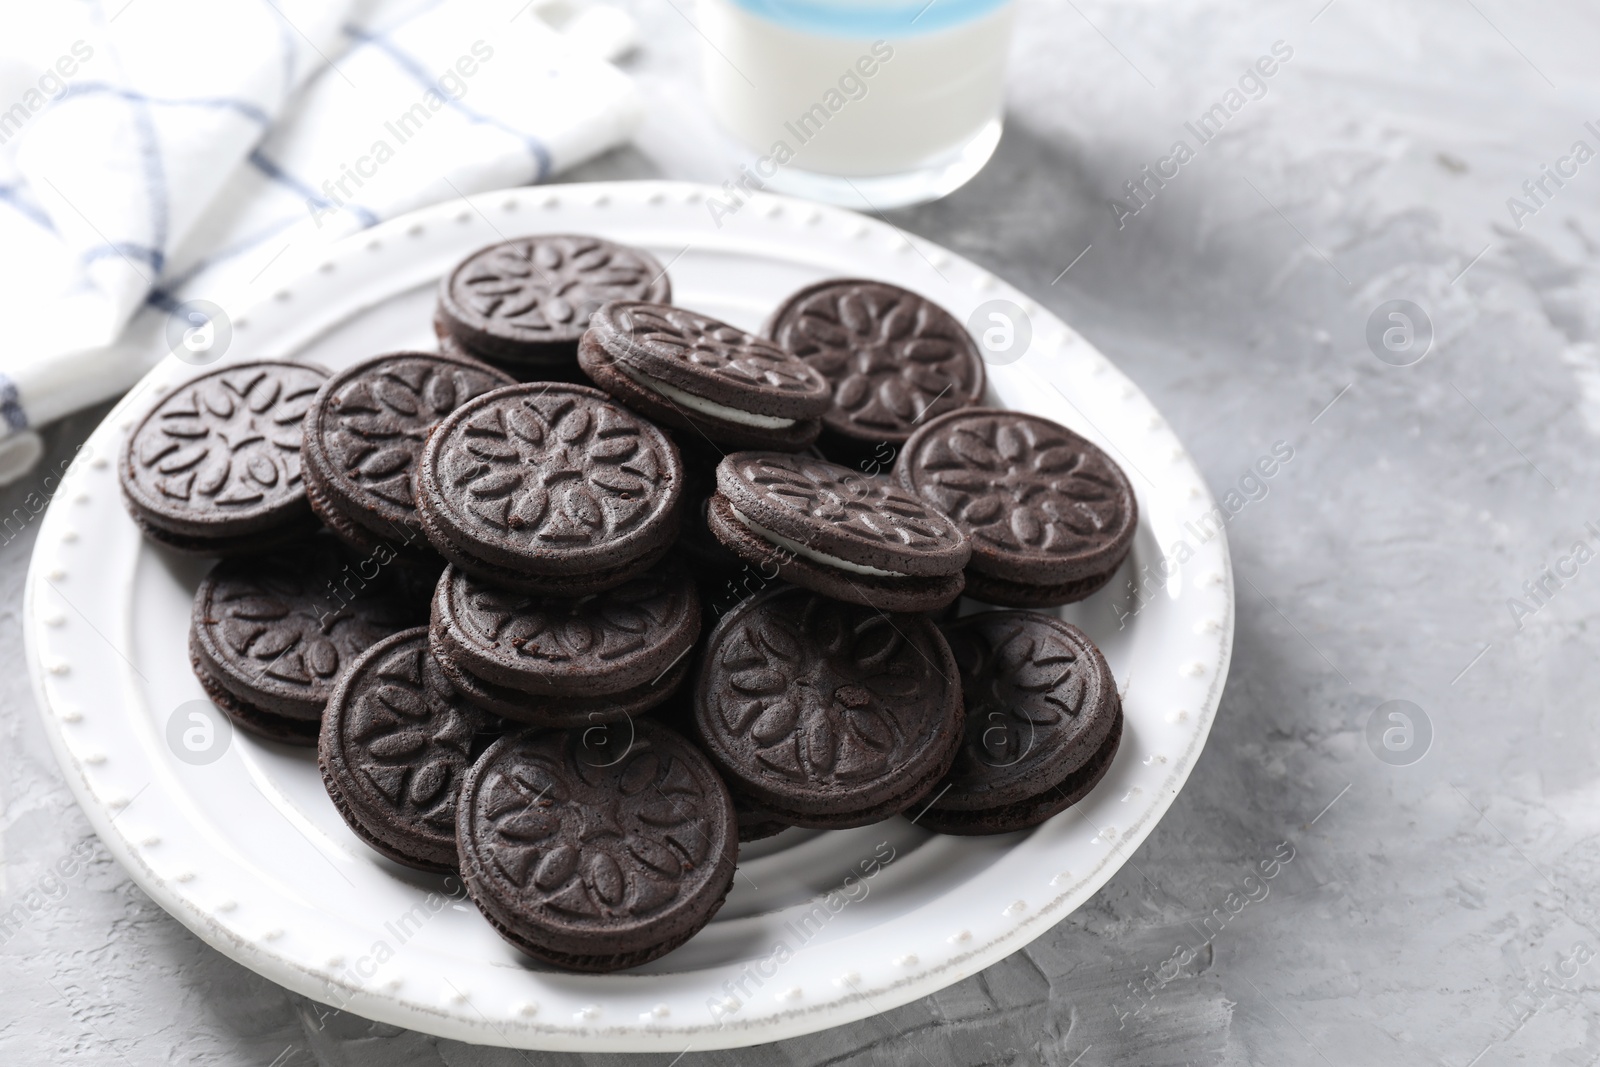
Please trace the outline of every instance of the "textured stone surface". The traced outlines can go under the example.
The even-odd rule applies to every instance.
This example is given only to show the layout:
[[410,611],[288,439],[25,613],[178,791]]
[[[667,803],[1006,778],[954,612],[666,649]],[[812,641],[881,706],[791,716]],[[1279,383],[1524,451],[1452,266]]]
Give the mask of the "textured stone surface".
[[[1600,123],[1600,17],[1573,1],[1520,9],[1503,0],[1244,4],[1243,0],[1092,0],[1074,5],[1024,0],[1005,138],[990,168],[948,201],[893,215],[895,223],[973,257],[1065,316],[1134,378],[1174,424],[1220,496],[1281,439],[1295,454],[1228,526],[1240,597],[1233,670],[1211,741],[1176,807],[1101,894],[1027,951],[927,1000],[833,1031],[749,1051],[687,1054],[680,1065],[1147,1065],[1219,1064],[1590,1065],[1600,1060],[1600,959],[1561,988],[1533,991],[1579,943],[1600,952],[1600,731],[1591,707],[1600,676],[1589,626],[1600,622],[1600,572],[1585,568],[1517,628],[1506,603],[1600,519],[1592,488],[1600,472],[1600,162],[1590,163],[1517,228],[1505,201]],[[90,836],[47,751],[25,682],[18,617],[31,527],[0,546],[0,904],[9,909],[81,842],[89,861],[0,950],[0,1062],[391,1067],[662,1063],[672,1057],[530,1056],[445,1042],[332,1013],[282,991],[205,947],[136,890]],[[675,5],[636,3],[651,48],[633,63],[658,114],[638,143],[571,177],[732,177],[706,153],[692,76],[699,41]],[[1280,38],[1295,54],[1147,206],[1118,229],[1107,203]],[[1424,305],[1439,333],[1431,355],[1408,369],[1379,363],[1363,341],[1368,314],[1392,297]],[[1414,766],[1388,766],[1369,751],[1363,726],[1388,699],[1414,700],[1436,729],[1432,752]],[[90,412],[49,431],[58,462],[100,417]],[[5,515],[34,487],[19,483],[0,495]],[[1281,862],[1270,882],[1244,882],[1262,860]]]

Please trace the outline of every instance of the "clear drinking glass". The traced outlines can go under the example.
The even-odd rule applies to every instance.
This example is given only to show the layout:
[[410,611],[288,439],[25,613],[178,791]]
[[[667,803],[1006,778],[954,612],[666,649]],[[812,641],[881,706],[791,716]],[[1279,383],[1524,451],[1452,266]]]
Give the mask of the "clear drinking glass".
[[715,117],[741,148],[745,162],[732,190],[767,188],[854,207],[886,208],[937,199],[961,186],[982,168],[1000,141],[1004,75],[1015,6],[1014,0],[699,0],[699,26],[705,37],[705,89]]

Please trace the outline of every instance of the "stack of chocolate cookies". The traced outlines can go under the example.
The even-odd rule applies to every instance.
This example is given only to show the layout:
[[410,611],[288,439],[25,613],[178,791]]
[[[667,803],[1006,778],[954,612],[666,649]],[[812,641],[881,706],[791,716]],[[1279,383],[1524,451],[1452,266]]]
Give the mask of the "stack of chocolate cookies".
[[1029,829],[1078,801],[1108,772],[1124,731],[1120,699],[1106,660],[1080,630],[1036,609],[1080,600],[1106,585],[1128,554],[1139,517],[1133,489],[1113,460],[1074,432],[1041,418],[983,406],[984,362],[960,322],[924,297],[882,282],[844,278],[806,287],[775,309],[761,337],[672,303],[668,276],[650,254],[595,237],[539,234],[480,249],[442,281],[434,323],[442,351],[381,354],[337,374],[294,363],[244,363],[208,372],[165,397],[130,433],[120,467],[126,505],[142,531],[169,550],[224,556],[196,592],[189,654],[205,692],[243,730],[275,743],[316,747],[329,798],[359,838],[394,863],[457,872],[490,924],[521,951],[567,970],[609,971],[651,961],[684,942],[711,919],[732,886],[738,845],[791,828],[850,828],[902,814],[935,833],[988,834]]

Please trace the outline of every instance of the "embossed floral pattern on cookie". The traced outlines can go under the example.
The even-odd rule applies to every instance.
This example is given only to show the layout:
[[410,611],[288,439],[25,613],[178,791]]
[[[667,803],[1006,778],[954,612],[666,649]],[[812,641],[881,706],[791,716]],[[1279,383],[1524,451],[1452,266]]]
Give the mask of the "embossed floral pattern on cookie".
[[631,533],[661,511],[669,463],[661,435],[624,409],[574,390],[525,391],[480,407],[454,426],[439,447],[436,473],[439,483],[458,496],[444,502],[466,522],[522,543],[591,547]]
[[304,499],[301,467],[302,419],[326,376],[320,369],[291,363],[255,363],[214,371],[176,389],[137,427],[128,447],[125,475],[142,504],[168,520],[194,520],[206,517],[249,518]]
[[546,912],[558,923],[578,926],[617,920],[647,921],[681,899],[695,894],[711,872],[713,845],[726,840],[730,827],[710,800],[716,789],[709,766],[687,757],[686,743],[672,735],[635,736],[630,742],[596,743],[581,730],[528,733],[490,750],[473,803],[476,847],[485,855],[497,881],[496,893],[514,900],[519,908]]
[[467,329],[506,339],[533,342],[576,339],[586,327],[594,311],[607,302],[617,300],[666,300],[670,294],[664,270],[655,260],[642,252],[595,237],[564,235],[541,235],[513,239],[479,251],[463,262],[447,280],[446,305]]
[[719,631],[709,652],[699,697],[716,720],[716,736],[727,751],[752,757],[763,776],[808,784],[835,782],[864,785],[896,776],[931,743],[929,706],[938,707],[955,682],[939,673],[943,653],[932,649],[923,620],[902,619],[795,590],[746,603]]
[[955,412],[931,422],[911,439],[895,470],[899,481],[962,528],[973,543],[974,565],[1009,568],[1016,580],[1059,581],[1096,573],[1125,556],[1137,523],[1137,503],[1125,473],[1103,451],[1079,435],[1049,420],[1016,412],[981,409]]
[[778,344],[806,361],[832,383],[833,405],[823,420],[832,429],[861,439],[902,441],[924,420],[974,402],[982,395],[985,379],[982,360],[975,344],[961,324],[939,306],[910,291],[883,283],[847,279],[818,284],[795,295],[777,312],[769,332]]

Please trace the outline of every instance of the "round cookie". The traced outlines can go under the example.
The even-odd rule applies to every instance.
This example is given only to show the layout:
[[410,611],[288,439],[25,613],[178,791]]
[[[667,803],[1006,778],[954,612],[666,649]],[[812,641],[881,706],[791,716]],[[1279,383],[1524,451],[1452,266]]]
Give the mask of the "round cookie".
[[751,564],[775,568],[778,577],[841,600],[891,611],[933,611],[948,605],[961,593],[970,550],[963,532],[943,516],[888,479],[870,477],[826,461],[785,453],[737,452],[726,457],[717,468],[717,492],[708,506],[708,528],[722,543]]
[[419,612],[382,571],[369,580],[351,572],[352,557],[331,537],[320,535],[273,554],[223,560],[202,580],[195,594],[189,640],[190,659],[207,695],[243,729],[285,743],[316,744],[316,726],[341,669],[374,642],[420,621]]
[[1026,611],[995,611],[964,616],[940,626],[959,668],[965,714],[965,738],[950,770],[935,790],[930,812],[990,812],[1058,795],[1057,787],[1092,759],[1110,735],[1120,709],[1115,680],[1102,654],[1084,632],[1052,615]]
[[927,423],[907,441],[894,470],[899,483],[961,528],[971,542],[967,595],[1005,606],[1042,607],[1080,600],[1105,584],[1128,555],[1138,524],[1138,505],[1132,486],[1121,468],[1097,446],[1059,424],[1034,415],[997,409],[968,409],[948,413]]
[[302,472],[302,426],[305,413],[328,376],[321,368],[289,362],[250,362],[215,369],[175,388],[138,422],[124,444],[118,468],[124,505],[149,538],[179,551],[223,555],[265,551],[313,533],[317,525],[308,503]]
[[832,279],[803,288],[785,300],[769,320],[763,332],[783,348],[800,357],[830,381],[833,403],[824,415],[823,447],[851,455],[863,453],[879,442],[901,445],[920,424],[945,412],[979,403],[987,381],[980,350],[963,325],[943,308],[914,292],[883,282],[860,279]]
[[597,237],[578,235],[529,235],[491,245],[468,256],[441,282],[435,320],[437,331],[454,339],[467,353],[504,367],[533,375],[572,367],[577,345],[597,308],[611,300],[638,300],[669,304],[672,290],[665,269],[649,253]]
[[412,474],[423,444],[434,427],[456,408],[483,393],[512,383],[511,378],[484,364],[431,353],[397,353],[366,360],[334,376],[321,388],[305,419],[306,478],[313,510],[341,540],[366,553],[385,545],[410,557],[433,557],[417,517]]
[[822,427],[819,418],[831,403],[828,382],[802,361],[765,340],[710,317],[666,305],[620,301],[597,310],[579,346],[578,362],[595,383],[624,403],[661,424],[697,434],[718,445],[795,451],[812,444]]
[[614,699],[616,708],[642,712],[671,693],[671,686],[662,684],[672,669],[687,659],[701,628],[698,588],[682,563],[670,556],[655,567],[613,589],[582,598],[557,598],[517,592],[489,585],[452,566],[440,577],[432,604],[432,641],[439,657],[449,662],[453,673],[470,675],[484,693],[510,690],[524,697],[523,703],[547,717],[561,712],[563,701],[588,713],[601,697]]
[[961,699],[956,667],[948,646],[932,622],[923,616],[892,616],[785,585],[759,594],[729,611],[707,641],[694,693],[693,728],[702,746],[733,789],[776,818],[793,825],[825,829],[864,825],[904,811],[925,796],[948,770],[961,740]]
[[573,971],[610,972],[649,962],[679,946],[710,921],[733,885],[738,832],[731,797],[709,762],[685,737],[644,719],[628,739],[593,730],[527,730],[509,735],[489,748],[465,776],[458,808],[457,839],[463,880],[476,905],[507,941],[535,958]]
[[466,572],[495,585],[553,596],[585,596],[615,587],[648,570],[670,549],[677,533],[683,473],[676,448],[663,432],[591,387],[554,383],[528,384],[503,388],[467,403],[444,420],[427,440],[416,470],[417,499],[423,531],[438,552]]
[[367,649],[340,675],[323,716],[318,744],[319,768],[330,798],[351,829],[373,849],[399,863],[420,869],[446,872],[456,870],[455,813],[460,780],[470,765],[477,715],[451,688],[428,654],[427,628],[417,627],[392,635]]

